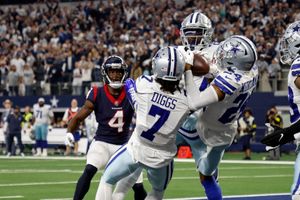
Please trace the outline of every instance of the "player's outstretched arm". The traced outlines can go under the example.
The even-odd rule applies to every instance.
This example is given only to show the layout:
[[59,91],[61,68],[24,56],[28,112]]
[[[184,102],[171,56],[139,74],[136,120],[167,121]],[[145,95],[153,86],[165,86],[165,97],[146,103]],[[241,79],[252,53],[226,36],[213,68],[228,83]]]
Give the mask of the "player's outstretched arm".
[[288,143],[296,139],[299,140],[300,140],[300,120],[297,121],[297,122],[289,127],[281,129],[282,128],[275,128],[273,132],[270,134],[265,136],[260,142],[268,146],[275,147]]
[[197,110],[201,108],[211,104],[219,101],[223,99],[225,94],[215,86],[213,85],[210,86],[203,91],[201,92],[198,90],[193,80],[192,70],[191,72],[190,67],[191,66],[186,66],[185,78],[185,82],[187,93],[188,99],[188,103],[191,110]]

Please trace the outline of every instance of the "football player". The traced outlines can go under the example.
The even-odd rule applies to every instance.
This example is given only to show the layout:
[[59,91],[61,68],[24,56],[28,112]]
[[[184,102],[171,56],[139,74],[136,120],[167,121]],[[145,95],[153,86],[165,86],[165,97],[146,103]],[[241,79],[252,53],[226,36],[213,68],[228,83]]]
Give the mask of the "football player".
[[300,140],[300,114],[299,110],[300,104],[300,77],[299,79],[300,73],[300,21],[296,21],[288,26],[281,40],[280,45],[280,58],[282,63],[290,65],[290,70],[288,76],[288,96],[290,107],[290,120],[292,124],[291,126],[283,129],[277,128],[273,131],[273,133],[264,137],[261,142],[266,145],[275,148],[292,141],[295,140],[297,141],[297,156],[294,168],[294,178],[293,183],[291,188],[292,200],[300,200],[300,150],[299,146]]
[[[212,42],[213,29],[211,20],[205,15],[199,11],[197,11],[187,16],[183,21],[181,25],[180,33],[181,39],[183,46],[176,47],[184,54],[186,61],[192,65],[194,58],[194,54],[198,54],[202,55],[207,62],[210,63],[212,62],[214,52],[215,52],[219,44],[215,42]],[[202,143],[197,132],[196,125],[199,115],[202,111],[202,108],[197,111],[191,113],[184,122],[178,131],[178,134],[176,138],[176,144],[179,145],[184,142],[188,143],[190,145],[196,165],[199,161],[201,155],[202,149]],[[209,85],[209,83],[213,77],[217,76],[218,70],[215,65],[211,65],[209,69],[209,73],[204,76],[195,76],[193,77],[196,87],[201,91],[205,90]],[[218,172],[217,170],[213,173],[217,180]],[[218,187],[217,183],[215,186]]]
[[232,143],[237,131],[237,119],[245,107],[247,101],[256,87],[258,76],[258,70],[255,64],[257,57],[256,49],[253,43],[247,37],[235,35],[229,38],[220,44],[214,54],[213,63],[218,69],[219,73],[213,80],[209,87],[200,92],[194,82],[192,72],[187,68],[185,74],[185,81],[188,97],[192,110],[196,110],[206,107],[197,118],[197,123],[196,128],[200,138],[197,149],[196,160],[201,183],[209,200],[222,200],[221,188],[217,183],[213,175],[217,168],[226,148]]
[[[103,168],[114,153],[118,149],[127,142],[130,136],[129,128],[134,111],[126,97],[125,89],[123,85],[127,75],[127,66],[122,58],[115,56],[110,56],[103,63],[102,68],[105,84],[103,87],[93,87],[88,93],[83,107],[72,119],[68,125],[67,132],[66,144],[73,145],[74,141],[74,133],[78,128],[79,124],[94,111],[99,125],[94,138],[89,148],[87,155],[87,162],[83,173],[79,179],[76,188],[73,199],[76,200],[82,200],[87,192],[88,192],[91,180],[98,170]],[[145,199],[146,193],[142,184],[142,177],[140,182],[133,186],[135,193],[135,199]]]
[[[187,62],[192,62],[193,60],[194,53],[200,53],[208,62],[212,60],[213,53],[219,45],[211,42],[213,31],[211,20],[201,12],[197,11],[187,16],[183,21],[181,25],[180,34],[183,45],[177,47],[184,56]],[[193,112],[189,115],[180,128],[177,135],[176,140],[177,145],[185,141],[190,145],[196,162],[199,157],[198,150],[200,146],[198,141],[199,137],[196,130],[196,124],[199,113],[201,110]],[[208,77],[198,76],[194,76],[195,83],[201,92],[209,85]],[[210,70],[210,74],[216,75],[217,70]]]
[[47,142],[48,129],[49,121],[53,121],[53,119],[54,115],[50,105],[46,104],[45,103],[45,99],[41,97],[41,98],[38,99],[38,103],[33,105],[33,127],[35,135],[36,145],[36,152],[35,156],[46,156],[48,155],[47,150],[48,143]]
[[136,111],[136,126],[128,144],[119,149],[110,160],[101,179],[97,194],[97,200],[112,200],[112,189],[116,182],[124,177],[134,173],[139,174],[142,169],[146,169],[149,181],[152,186],[152,190],[148,195],[146,199],[162,199],[165,190],[172,176],[173,168],[173,158],[177,152],[177,148],[175,144],[176,133],[189,111],[185,92],[179,88],[179,82],[183,74],[185,62],[182,54],[176,49],[172,47],[167,47],[159,50],[152,60],[153,76],[140,76],[135,83],[133,80],[126,80],[126,86],[127,90],[130,95],[133,105]]

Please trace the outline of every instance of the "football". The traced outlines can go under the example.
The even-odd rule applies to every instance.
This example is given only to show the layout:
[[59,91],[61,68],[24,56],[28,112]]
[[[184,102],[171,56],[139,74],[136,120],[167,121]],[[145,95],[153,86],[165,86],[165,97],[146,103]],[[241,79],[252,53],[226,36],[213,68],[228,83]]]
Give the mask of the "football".
[[204,75],[208,73],[209,71],[209,65],[204,57],[203,57],[198,53],[196,54],[194,54],[193,66],[192,69],[193,75],[198,76]]

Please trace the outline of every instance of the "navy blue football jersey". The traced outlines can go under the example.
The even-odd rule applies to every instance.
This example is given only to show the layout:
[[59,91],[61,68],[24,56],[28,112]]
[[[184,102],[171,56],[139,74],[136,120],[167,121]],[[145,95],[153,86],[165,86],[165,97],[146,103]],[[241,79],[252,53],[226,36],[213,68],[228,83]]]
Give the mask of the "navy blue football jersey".
[[131,123],[134,111],[130,103],[126,97],[126,93],[124,87],[121,92],[121,93],[117,98],[111,95],[108,90],[108,86],[104,85],[103,87],[94,87],[88,92],[87,96],[87,100],[90,100],[94,105],[94,109],[96,120],[98,123],[98,127],[94,138],[98,141],[102,141],[113,144],[121,145],[127,142],[130,137],[129,127]]

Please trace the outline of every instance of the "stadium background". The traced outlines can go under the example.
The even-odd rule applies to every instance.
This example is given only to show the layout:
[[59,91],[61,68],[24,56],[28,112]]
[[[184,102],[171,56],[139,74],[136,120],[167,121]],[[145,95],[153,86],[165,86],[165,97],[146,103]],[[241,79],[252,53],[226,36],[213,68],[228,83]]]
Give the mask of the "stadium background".
[[[32,106],[40,96],[45,97],[47,103],[51,104],[54,108],[56,119],[61,117],[65,109],[69,107],[71,98],[76,98],[81,106],[89,85],[100,85],[102,80],[99,66],[108,55],[117,54],[125,58],[131,72],[130,76],[134,78],[141,74],[151,74],[151,58],[158,49],[163,46],[181,44],[179,34],[180,24],[185,16],[197,9],[205,13],[212,21],[215,29],[213,38],[216,43],[233,34],[242,34],[248,37],[256,44],[259,56],[258,64],[260,71],[259,83],[256,91],[247,104],[252,110],[258,126],[256,139],[252,144],[253,150],[257,152],[263,152],[265,147],[258,142],[265,132],[264,124],[266,111],[272,106],[276,104],[284,119],[284,127],[289,125],[287,90],[287,75],[289,68],[281,64],[278,59],[278,39],[288,24],[300,18],[300,0],[277,1],[273,0],[253,0],[247,1],[237,0],[185,1],[181,0],[147,1],[138,0],[128,1],[62,1],[2,0],[0,4],[0,103],[9,98],[16,105],[22,108],[27,105]],[[74,66],[70,69],[63,68],[67,54],[71,51],[74,62],[79,62],[83,55],[87,57],[86,61],[90,72],[90,79],[85,81],[88,86],[77,95],[73,94],[73,87],[72,82]],[[8,76],[11,66],[11,61],[17,57],[21,57],[33,72],[35,76],[28,94],[24,90],[23,68],[18,66],[16,70],[21,78],[14,82],[10,81]],[[50,65],[62,69],[61,74],[51,78],[47,75]],[[294,149],[294,145],[290,144],[283,147],[283,151],[290,152]],[[234,144],[230,151],[241,151],[239,144]],[[9,90],[10,86],[18,87],[17,94]],[[4,112],[2,107],[0,112]]]

